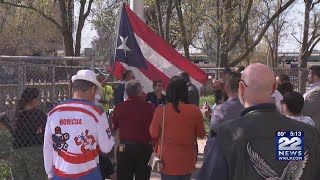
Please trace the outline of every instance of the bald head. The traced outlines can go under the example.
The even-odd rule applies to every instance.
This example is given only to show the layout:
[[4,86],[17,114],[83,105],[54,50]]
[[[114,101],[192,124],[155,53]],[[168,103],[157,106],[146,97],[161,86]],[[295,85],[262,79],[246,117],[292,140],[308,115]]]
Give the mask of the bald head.
[[243,72],[241,78],[244,82],[242,82],[242,85],[247,86],[240,89],[242,90],[239,90],[239,96],[244,96],[244,100],[246,100],[250,101],[255,104],[259,103],[263,103],[267,102],[271,100],[271,98],[270,98],[273,93],[275,89],[275,75],[272,69],[263,64],[257,63],[248,66]]

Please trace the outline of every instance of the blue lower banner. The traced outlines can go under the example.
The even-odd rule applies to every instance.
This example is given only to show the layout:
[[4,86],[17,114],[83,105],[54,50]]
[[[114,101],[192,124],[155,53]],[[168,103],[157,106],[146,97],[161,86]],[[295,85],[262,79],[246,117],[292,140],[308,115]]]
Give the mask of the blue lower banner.
[[304,160],[304,132],[302,131],[277,131],[276,134],[276,158],[277,160],[286,161],[295,161]]

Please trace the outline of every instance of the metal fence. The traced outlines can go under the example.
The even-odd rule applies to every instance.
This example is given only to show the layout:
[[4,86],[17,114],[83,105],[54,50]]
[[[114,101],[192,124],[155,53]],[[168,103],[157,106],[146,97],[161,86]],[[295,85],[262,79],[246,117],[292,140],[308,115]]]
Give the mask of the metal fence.
[[[1,114],[0,127],[0,179],[12,179],[10,167],[14,166],[15,161],[8,158],[15,157],[20,157],[29,154],[41,154],[36,162],[37,157],[31,155],[35,167],[40,165],[36,163],[42,163],[41,149],[26,149],[22,152],[17,150],[22,147],[34,142],[19,141],[13,140],[19,138],[24,139],[23,136],[30,136],[30,134],[25,134],[25,129],[31,128],[36,132],[38,127],[45,127],[40,123],[45,122],[44,118],[46,113],[56,104],[71,97],[71,84],[70,80],[72,75],[76,74],[79,69],[91,69],[96,71],[100,68],[105,68],[105,62],[101,61],[96,58],[71,58],[41,57],[8,57],[0,56],[0,112],[6,112],[6,114]],[[39,95],[40,105],[40,111],[36,115],[31,113],[21,114],[17,111],[14,111],[21,102],[18,101],[26,88],[35,88],[40,89]],[[299,74],[299,69],[274,69],[276,74],[288,74],[295,88],[298,89],[299,80],[298,76]],[[220,78],[222,69],[216,68],[202,68],[206,73],[216,79]],[[212,85],[209,81],[201,90],[202,99],[213,95],[212,89]],[[13,122],[19,118],[24,119],[19,125],[12,128],[9,120],[11,116],[17,118],[13,118]],[[42,137],[44,129],[40,133],[32,136],[30,141],[39,141]],[[22,133],[13,138],[10,132],[14,132],[14,129],[20,129]],[[28,94],[24,96],[26,101],[33,95]],[[36,179],[43,179],[39,172]],[[307,69],[300,69],[306,73]],[[37,169],[31,168],[35,171]]]
[[0,69],[1,67],[0,76],[0,99],[2,103],[0,105],[0,110],[11,109],[17,102],[18,98],[22,93],[25,88],[31,87],[35,87],[41,90],[41,101],[43,104],[54,103],[67,98],[70,97],[70,82],[71,76],[75,74],[79,69],[90,69],[90,66],[84,64],[76,66],[58,65],[53,63],[43,64],[37,64],[21,62],[0,62]]
[[[70,80],[72,75],[76,74],[79,69],[91,69],[96,71],[105,68],[105,63],[101,63],[101,59],[97,58],[73,58],[41,57],[8,57],[0,56],[0,112],[8,109],[12,109],[16,104],[23,90],[28,87],[35,87],[41,90],[41,97],[42,107],[48,109],[58,102],[70,98],[71,94],[71,84]],[[290,78],[295,90],[298,91],[299,85],[299,72],[307,72],[307,69],[288,69],[276,68],[274,70],[276,75],[283,74],[287,74]],[[221,75],[223,68],[202,68],[203,71],[212,77],[212,79],[218,79]],[[210,81],[200,89],[201,96],[208,96],[212,95],[212,84]],[[72,61],[75,65],[71,66],[69,61]],[[307,83],[306,79],[302,82]]]
[[[42,147],[41,146],[43,140],[44,130],[46,119],[46,114],[58,103],[71,97],[71,76],[81,69],[90,69],[94,70],[96,65],[96,59],[90,58],[70,58],[48,57],[12,57],[0,56],[0,112],[2,112],[0,116],[0,138],[1,142],[0,147],[0,179],[15,179],[11,172],[25,172],[20,169],[24,167],[29,170],[28,174],[30,179],[47,179],[43,169]],[[30,111],[27,105],[33,97],[38,97],[38,101],[34,103],[39,103],[37,111]],[[28,146],[32,143],[32,147]],[[19,176],[24,176],[24,173]],[[34,90],[39,89],[40,91]]]
[[[301,83],[305,85],[307,91],[309,83],[308,85],[307,79],[308,69],[304,68],[296,68],[292,69],[282,68],[273,68],[274,71],[276,76],[277,76],[281,74],[285,74],[289,76],[291,84],[292,83],[294,87],[295,92],[296,91],[299,91],[299,81],[300,83],[299,74],[300,72],[306,76],[302,79],[301,80],[302,81]],[[219,79],[222,75],[223,68],[201,68],[204,72],[212,77],[212,79]],[[201,92],[201,96],[207,96],[212,95],[212,84],[210,81],[204,86],[203,86],[200,92]],[[302,93],[306,92],[304,91],[300,92]]]

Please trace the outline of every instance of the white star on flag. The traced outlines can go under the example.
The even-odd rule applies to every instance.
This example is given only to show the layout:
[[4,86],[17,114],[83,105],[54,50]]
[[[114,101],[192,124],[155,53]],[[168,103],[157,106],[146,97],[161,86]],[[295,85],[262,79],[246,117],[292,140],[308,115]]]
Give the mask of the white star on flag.
[[127,46],[126,44],[128,39],[128,37],[123,38],[121,35],[120,37],[122,44],[118,47],[116,48],[119,49],[123,49],[125,54],[126,57],[126,52],[129,51],[131,51]]

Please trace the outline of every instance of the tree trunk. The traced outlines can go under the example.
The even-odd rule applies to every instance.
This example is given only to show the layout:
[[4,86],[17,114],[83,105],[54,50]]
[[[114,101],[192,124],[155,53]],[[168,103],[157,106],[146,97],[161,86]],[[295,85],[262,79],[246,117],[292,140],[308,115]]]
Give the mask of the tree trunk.
[[228,65],[228,58],[229,58],[227,53],[225,52],[221,52],[220,57],[220,62],[219,67],[227,67]]
[[72,32],[62,32],[64,45],[65,52],[65,56],[74,56],[73,41]]
[[173,0],[168,0],[168,4],[166,14],[165,30],[165,39],[168,43],[170,39],[170,22],[172,11],[172,6]]
[[93,0],[89,0],[86,12],[85,9],[86,6],[87,0],[80,0],[80,5],[81,3],[79,14],[78,26],[77,28],[76,37],[75,52],[75,56],[80,56],[81,44],[82,30],[84,26],[85,21],[89,14],[91,10],[91,5],[92,7]]
[[81,44],[82,28],[83,30],[84,25],[84,21],[85,21],[84,17],[84,13],[85,9],[86,0],[81,0],[80,3],[81,4],[80,7],[78,23],[78,25],[76,33],[76,37],[75,52],[75,56],[80,56]]
[[185,57],[189,59],[190,58],[189,51],[189,45],[186,35],[187,37],[186,33],[183,17],[182,11],[181,8],[181,0],[176,0],[175,5],[176,3],[176,7],[178,18],[179,23],[181,32],[183,45],[184,49]]
[[65,56],[74,56],[73,40],[73,36],[72,34],[73,30],[72,28],[72,24],[70,24],[70,19],[73,19],[73,15],[71,18],[69,12],[70,7],[70,3],[66,4],[65,0],[59,0],[59,5],[61,22],[62,26],[60,27],[62,28],[61,32],[63,37],[64,43],[65,52]]
[[[310,20],[310,13],[312,4],[312,0],[306,0],[305,3],[304,22],[304,26],[302,43],[299,56],[299,68],[307,68],[307,64],[308,56],[307,57],[308,51],[309,36]],[[306,72],[300,70],[299,73],[299,91],[300,93],[304,93],[306,89]]]
[[216,67],[220,67],[220,54],[221,56],[220,52],[221,40],[221,35],[220,37],[219,33],[217,33],[218,37],[217,35],[217,45],[216,50],[217,48],[216,57]]
[[216,51],[217,49],[216,56],[216,67],[220,67],[220,62],[221,40],[221,24],[222,24],[220,5],[220,0],[216,0],[216,11],[218,22],[219,22],[218,25],[216,35],[217,33],[217,38]]
[[163,24],[162,20],[162,16],[160,2],[159,0],[155,0],[156,8],[157,16],[157,20],[158,30],[160,35],[164,40],[164,35],[163,28],[162,24]]

